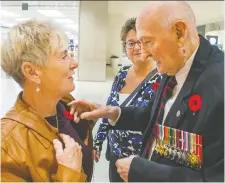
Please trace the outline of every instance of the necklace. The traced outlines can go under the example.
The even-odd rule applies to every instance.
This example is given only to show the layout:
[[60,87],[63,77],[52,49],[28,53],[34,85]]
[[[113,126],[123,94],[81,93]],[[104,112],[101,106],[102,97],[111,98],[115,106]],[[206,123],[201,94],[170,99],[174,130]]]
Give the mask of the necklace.
[[56,110],[56,123],[58,131],[59,132],[58,117],[57,112]]

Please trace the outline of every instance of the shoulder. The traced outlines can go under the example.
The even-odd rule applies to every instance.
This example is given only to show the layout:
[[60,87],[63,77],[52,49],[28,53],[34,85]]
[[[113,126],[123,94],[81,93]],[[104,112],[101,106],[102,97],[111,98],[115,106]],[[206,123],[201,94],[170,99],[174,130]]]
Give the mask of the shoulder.
[[120,88],[123,84],[127,75],[128,71],[131,66],[132,65],[127,65],[129,66],[125,66],[120,69],[114,78],[114,80],[112,86],[111,92],[115,92],[113,91],[117,90],[117,88]]
[[26,137],[28,130],[23,124],[22,126],[22,124],[10,119],[3,119],[5,118],[1,119],[1,129],[2,137],[1,142],[2,162],[2,166],[6,166],[10,163],[12,167],[16,165],[17,164],[20,166],[22,166],[23,160],[26,159],[26,153],[24,153],[23,144],[26,143]]
[[218,94],[219,95],[224,98],[224,53],[218,49],[216,48],[214,48],[212,53],[201,75],[200,74],[199,82],[200,80],[199,86],[202,87],[207,88],[207,92],[205,93],[207,93],[211,94],[209,95],[216,94],[218,98]]
[[4,141],[7,136],[12,135],[15,133],[13,132],[17,130],[22,131],[26,128],[26,126],[12,119],[11,118],[11,114],[15,115],[17,113],[16,110],[13,109],[11,110],[5,114],[1,120],[1,127],[2,139],[0,140]]
[[[12,146],[14,150],[16,149],[20,149],[23,147],[20,145],[24,144],[27,138],[29,131],[28,127],[12,118],[18,114],[20,113],[13,108],[8,112],[3,117],[1,120],[1,132],[2,136],[1,141],[2,144],[1,145],[6,151],[12,149]],[[17,146],[19,147],[16,147]]]
[[115,79],[118,78],[124,78],[126,76],[128,71],[131,66],[132,65],[128,65],[124,66],[121,68],[120,69],[116,75]]

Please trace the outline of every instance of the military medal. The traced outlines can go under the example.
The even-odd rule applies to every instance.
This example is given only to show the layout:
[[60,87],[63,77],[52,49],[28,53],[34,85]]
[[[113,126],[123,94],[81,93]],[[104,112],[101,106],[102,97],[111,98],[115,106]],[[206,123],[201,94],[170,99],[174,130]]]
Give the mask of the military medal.
[[159,125],[157,124],[154,130],[156,141],[155,151],[161,156],[176,161],[176,162],[197,170],[201,168],[202,166],[202,136],[197,134],[189,133],[185,131],[172,128],[165,126]]
[[176,132],[176,150],[177,148],[176,156],[177,154],[176,162],[182,163],[181,162],[181,157],[182,153],[181,148],[182,141],[181,136],[181,131],[177,129]]
[[197,155],[199,156],[201,164],[203,163],[202,150],[202,136],[201,135],[197,135],[196,138],[196,147]]
[[168,128],[167,132],[168,130],[168,140],[169,144],[168,142],[169,146],[169,159],[173,160],[174,156],[173,158],[173,146],[172,148],[173,144],[173,133],[172,128]]
[[164,126],[160,125],[159,126],[160,138],[159,153],[162,157],[163,156],[164,150],[164,135],[165,137],[164,128],[163,130]]
[[176,155],[177,157],[176,143],[176,130],[173,128],[171,128],[172,132],[171,130],[172,134],[172,152],[173,156],[172,154],[172,159],[175,159]]
[[170,149],[169,144],[169,138],[168,129],[169,131],[168,127],[164,126],[163,125],[164,137],[164,150],[163,155],[164,157],[168,157],[169,155],[169,147]]
[[159,142],[160,144],[159,140],[160,141],[159,137],[160,138],[159,132],[160,134],[159,130],[159,126],[158,123],[155,127],[155,131],[156,143],[155,149],[158,154],[159,152]]

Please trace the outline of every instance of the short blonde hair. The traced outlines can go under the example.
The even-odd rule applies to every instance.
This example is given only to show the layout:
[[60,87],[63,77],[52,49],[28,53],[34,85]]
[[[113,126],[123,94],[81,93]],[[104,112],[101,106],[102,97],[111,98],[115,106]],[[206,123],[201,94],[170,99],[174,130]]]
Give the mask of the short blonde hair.
[[12,77],[21,87],[23,87],[24,81],[24,77],[22,73],[21,68],[23,62],[29,62],[39,66],[45,66],[47,63],[49,54],[53,53],[55,51],[62,51],[68,49],[68,40],[65,35],[57,26],[53,24],[48,21],[40,21],[33,19],[20,24],[14,26],[9,32],[6,39],[1,47],[1,59],[2,57],[1,64],[2,68],[6,73],[7,75]]

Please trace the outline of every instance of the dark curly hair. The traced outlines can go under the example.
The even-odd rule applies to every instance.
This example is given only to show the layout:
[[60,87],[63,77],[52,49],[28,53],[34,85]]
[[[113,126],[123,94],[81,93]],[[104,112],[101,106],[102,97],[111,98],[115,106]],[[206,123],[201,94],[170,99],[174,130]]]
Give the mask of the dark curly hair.
[[122,41],[124,50],[125,50],[125,44],[127,35],[130,30],[132,30],[136,31],[136,26],[135,28],[136,24],[136,18],[131,18],[127,20],[121,30],[121,35],[120,33],[121,41]]

